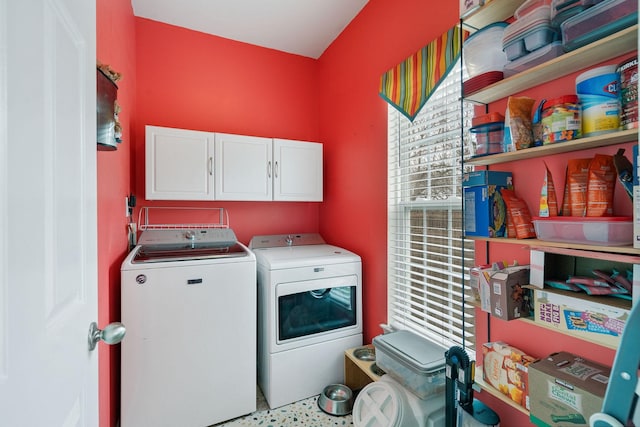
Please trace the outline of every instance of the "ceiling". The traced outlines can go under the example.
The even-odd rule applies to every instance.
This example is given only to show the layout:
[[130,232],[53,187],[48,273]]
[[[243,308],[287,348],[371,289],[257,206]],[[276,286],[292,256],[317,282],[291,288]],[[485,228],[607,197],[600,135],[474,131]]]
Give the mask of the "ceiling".
[[317,59],[360,11],[369,0],[131,0],[135,16],[141,17],[238,41]]

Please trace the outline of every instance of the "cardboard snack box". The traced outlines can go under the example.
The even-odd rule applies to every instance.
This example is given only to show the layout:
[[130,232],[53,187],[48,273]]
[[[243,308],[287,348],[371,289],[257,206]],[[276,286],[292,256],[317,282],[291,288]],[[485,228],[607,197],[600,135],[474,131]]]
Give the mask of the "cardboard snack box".
[[529,398],[528,366],[537,359],[530,356],[518,349],[503,342],[492,342],[483,344],[483,379],[490,385],[508,397],[513,401],[527,409],[530,409]]
[[610,367],[599,364],[567,352],[560,352],[552,354],[529,365],[530,405],[530,418],[533,423],[538,426],[580,427],[589,425],[589,418],[592,414],[601,410],[610,375]]
[[607,345],[615,346],[619,345],[621,336],[631,309],[631,302],[626,300],[607,296],[589,296],[583,293],[567,291],[556,289],[540,289],[534,288],[535,315],[534,319],[536,323],[540,323],[568,333],[582,339],[588,339],[595,342]]
[[529,278],[530,274],[529,265],[508,267],[502,270],[491,272],[489,281],[490,295],[491,315],[504,320],[511,320],[530,316],[533,310],[533,299],[532,290],[525,286],[529,285]]
[[506,206],[499,190],[505,188],[513,189],[511,172],[487,171],[483,170],[466,173],[463,178],[463,185],[465,206],[464,221],[464,230],[466,235],[470,236],[493,237],[506,237]]

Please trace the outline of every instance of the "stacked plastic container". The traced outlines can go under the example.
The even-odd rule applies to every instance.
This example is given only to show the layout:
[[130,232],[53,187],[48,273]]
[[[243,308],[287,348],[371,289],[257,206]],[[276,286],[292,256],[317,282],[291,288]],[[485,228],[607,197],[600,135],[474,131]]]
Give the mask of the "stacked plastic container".
[[587,8],[562,22],[561,27],[562,40],[565,51],[571,51],[600,39],[638,23],[638,0],[606,0],[590,7],[595,2],[586,3]]
[[550,0],[529,0],[521,5],[514,13],[515,21],[506,28],[503,38],[503,49],[509,62],[504,66],[504,74],[505,78],[552,59],[563,54],[563,49],[560,40],[560,30],[552,21]]
[[473,34],[464,42],[463,51],[463,58],[469,77],[463,84],[463,92],[465,96],[493,83],[503,79],[503,68],[507,62],[507,58],[502,50],[502,40],[504,31],[508,24],[504,22],[497,22],[484,27]]

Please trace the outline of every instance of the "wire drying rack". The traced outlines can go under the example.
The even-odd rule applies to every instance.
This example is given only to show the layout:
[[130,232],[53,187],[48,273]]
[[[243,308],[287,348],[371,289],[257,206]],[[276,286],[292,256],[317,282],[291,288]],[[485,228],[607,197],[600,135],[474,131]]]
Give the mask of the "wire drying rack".
[[[138,217],[138,228],[140,231],[151,230],[174,230],[199,228],[203,229],[208,228],[229,228],[229,216],[227,211],[223,208],[171,207],[142,207],[139,212]],[[179,218],[180,222],[175,221]]]

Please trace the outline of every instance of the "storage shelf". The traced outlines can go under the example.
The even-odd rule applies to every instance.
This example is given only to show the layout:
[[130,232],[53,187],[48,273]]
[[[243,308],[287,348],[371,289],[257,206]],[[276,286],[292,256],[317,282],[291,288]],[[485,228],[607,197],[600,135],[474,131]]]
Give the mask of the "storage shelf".
[[637,50],[638,36],[638,25],[634,25],[619,32],[599,40],[588,45],[567,53],[561,56],[495,83],[465,97],[468,101],[486,104],[501,99],[519,92],[553,80],[599,63]]
[[605,246],[581,244],[574,243],[545,241],[537,239],[494,238],[471,236],[465,236],[465,239],[480,241],[485,241],[493,243],[498,243],[517,244],[523,246],[530,246],[541,248],[549,247],[556,248],[561,248],[576,249],[597,252],[606,252],[620,254],[640,255],[640,249],[633,248],[632,246]]
[[495,22],[503,21],[513,16],[515,11],[525,0],[492,0],[469,14],[463,15],[464,24],[465,28],[473,32]]
[[493,396],[517,410],[528,416],[529,416],[529,411],[525,408],[513,401],[496,389],[489,384],[484,381],[483,376],[483,369],[476,367],[476,373],[474,381],[481,389],[483,391]]
[[638,129],[631,129],[622,131],[609,133],[592,137],[580,138],[575,140],[555,143],[511,152],[494,154],[490,155],[472,158],[464,161],[466,164],[477,165],[490,165],[534,158],[543,157],[556,154],[609,146],[636,141],[638,138]]
[[594,344],[615,350],[618,348],[618,344],[609,344],[598,341],[585,337],[577,337],[571,333],[556,329],[556,328],[545,324],[540,322],[535,322],[535,320],[530,318],[522,318],[516,320],[526,323],[542,328],[562,334],[576,339]]
[[[604,343],[600,341],[594,340],[587,337],[579,337],[571,333],[566,331],[560,330],[554,327],[540,322],[536,322],[533,318],[519,318],[508,321],[511,322],[522,322],[541,328],[574,338],[575,339],[597,345],[602,347],[609,348],[615,350],[618,348],[618,345]],[[475,307],[476,309],[481,309],[480,304],[474,300],[466,299],[465,303]],[[483,311],[483,313],[489,315],[491,314]]]

